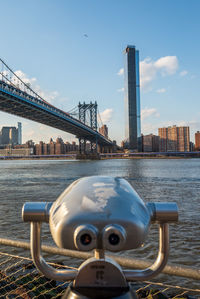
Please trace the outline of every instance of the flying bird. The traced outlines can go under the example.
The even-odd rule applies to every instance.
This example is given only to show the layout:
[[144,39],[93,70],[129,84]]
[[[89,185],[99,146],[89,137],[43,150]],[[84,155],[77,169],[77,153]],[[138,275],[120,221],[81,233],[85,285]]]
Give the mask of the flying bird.
[[88,35],[86,34],[84,34],[84,37],[88,38]]

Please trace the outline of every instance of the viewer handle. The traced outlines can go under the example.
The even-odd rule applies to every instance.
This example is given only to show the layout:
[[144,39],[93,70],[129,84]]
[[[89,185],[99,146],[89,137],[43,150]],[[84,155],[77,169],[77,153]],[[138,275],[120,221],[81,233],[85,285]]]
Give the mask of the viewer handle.
[[128,281],[147,280],[152,278],[162,271],[166,264],[168,259],[169,251],[169,232],[168,223],[160,223],[159,226],[159,250],[157,258],[150,268],[149,266],[149,268],[142,270],[124,270],[123,272],[125,276]]

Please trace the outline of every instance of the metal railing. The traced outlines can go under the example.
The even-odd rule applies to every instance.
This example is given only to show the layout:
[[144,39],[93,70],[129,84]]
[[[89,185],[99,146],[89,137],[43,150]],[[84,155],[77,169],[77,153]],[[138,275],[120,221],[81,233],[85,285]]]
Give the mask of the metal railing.
[[[176,265],[169,264],[163,269],[162,273],[169,275],[179,276],[180,277],[189,278],[193,279],[200,280],[200,270],[196,269],[193,269],[189,267],[185,267]],[[144,269],[149,267],[152,263],[152,260],[151,262],[146,260],[137,259],[130,257],[124,257],[117,255],[108,255],[109,257],[113,259],[124,268],[135,269]],[[93,256],[93,253],[89,252],[85,252],[70,250],[63,249],[56,247],[44,245],[42,245],[42,251],[51,254],[66,256],[79,259],[87,259]],[[19,248],[21,248],[25,250],[30,250],[30,244],[29,242],[25,242],[8,239],[2,238],[0,238],[0,245],[4,245]]]
[[[65,291],[68,283],[62,283],[47,279],[39,273],[32,262],[32,259],[28,257],[24,257],[3,252],[0,252],[0,298],[60,298]],[[140,283],[132,284],[133,289],[136,291],[138,298],[160,298],[166,296],[163,298],[188,298],[188,296],[193,296],[193,298],[199,298],[200,294],[200,288],[188,288],[160,282],[151,282],[148,281]],[[167,265],[164,270],[163,273],[200,280],[200,271],[187,267],[183,267],[171,265]],[[60,249],[56,247],[48,246],[43,245],[42,250],[47,253],[53,255],[66,256],[78,259],[86,259],[92,256],[92,253],[82,252]],[[149,261],[143,261],[127,257],[123,257],[114,255],[109,256],[113,258],[122,266],[126,268],[138,268],[143,269],[149,265]],[[0,239],[0,244],[5,250],[5,246],[16,248],[21,248],[25,250],[30,250],[30,243],[7,239]],[[69,267],[59,263],[55,264],[50,263],[55,267],[62,268],[70,268],[77,269],[73,267]]]
[[[65,291],[68,284],[67,282],[63,283],[57,282],[46,278],[38,272],[33,263],[31,259],[20,256],[0,252],[0,298],[22,298],[26,299],[35,298],[61,298]],[[157,298],[188,298],[188,296],[193,296],[193,298],[199,298],[200,293],[200,289],[193,289],[170,285],[170,284],[159,283],[146,281],[140,284],[132,284],[132,288],[136,291],[138,298],[146,298],[150,299]],[[70,268],[63,265],[55,264],[50,263],[55,267],[60,268]]]

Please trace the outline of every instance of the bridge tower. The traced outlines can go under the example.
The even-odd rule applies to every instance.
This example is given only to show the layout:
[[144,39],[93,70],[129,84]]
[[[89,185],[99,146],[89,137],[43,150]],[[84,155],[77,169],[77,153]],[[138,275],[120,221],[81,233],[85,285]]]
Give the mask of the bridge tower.
[[[84,102],[82,105],[79,101],[78,110],[79,108],[79,120],[85,124],[89,124],[89,125],[93,130],[97,131],[97,103],[95,100],[95,103],[89,102],[91,103],[87,104]],[[85,153],[86,151],[86,141],[84,137],[83,138],[79,138],[79,149],[80,153]],[[95,142],[91,141],[91,152],[97,152],[97,138]],[[88,119],[89,117],[89,121]]]

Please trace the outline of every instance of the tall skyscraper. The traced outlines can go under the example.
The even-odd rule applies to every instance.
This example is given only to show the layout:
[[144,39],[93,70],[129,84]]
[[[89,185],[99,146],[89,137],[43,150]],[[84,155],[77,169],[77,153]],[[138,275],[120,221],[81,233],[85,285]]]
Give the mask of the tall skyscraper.
[[2,127],[2,128],[0,132],[0,145],[13,145],[22,144],[22,126],[20,122],[18,122],[18,128],[14,127]]
[[128,46],[125,50],[125,72],[124,70],[125,76],[125,142],[130,150],[136,150],[141,151],[141,130],[140,107],[140,90],[139,67],[139,51],[135,49],[135,46]]
[[18,131],[16,127],[2,127],[2,129],[0,133],[1,137],[1,143],[2,145],[6,145],[10,144],[14,145],[18,144]]
[[22,144],[22,126],[21,122],[18,122],[18,144]]

